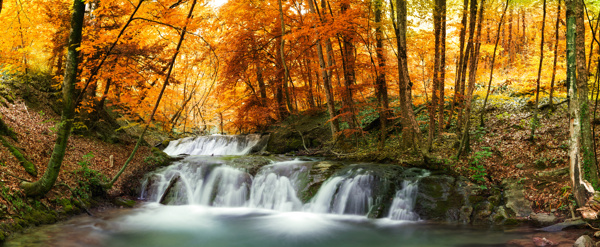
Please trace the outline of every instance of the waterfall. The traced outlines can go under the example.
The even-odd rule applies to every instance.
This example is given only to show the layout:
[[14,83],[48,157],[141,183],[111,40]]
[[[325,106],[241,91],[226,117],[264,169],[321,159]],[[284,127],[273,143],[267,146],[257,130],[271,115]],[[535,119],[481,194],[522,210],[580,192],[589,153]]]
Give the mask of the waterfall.
[[[300,199],[299,193],[305,197],[315,192],[309,192],[311,168],[318,162],[296,160],[274,162],[264,165],[253,175],[248,171],[256,168],[250,168],[228,157],[215,157],[191,156],[146,176],[143,182],[141,197],[148,201],[171,205],[202,205],[216,207],[242,207],[266,209],[280,211],[301,211],[324,214],[353,215],[381,215],[382,210],[390,209],[387,217],[393,220],[403,220],[414,221],[420,218],[413,210],[418,189],[419,174],[413,175],[397,184],[381,177],[381,173],[374,172],[365,166],[350,166],[325,180],[310,200],[305,205]],[[396,187],[401,188],[396,191],[391,205],[381,207],[382,203],[392,201],[387,195]]]
[[251,134],[247,135],[215,135],[207,136],[189,137],[173,141],[172,140],[164,150],[168,155],[175,156],[184,154],[191,155],[244,155],[249,153],[260,145],[264,146],[264,138],[268,138],[268,136],[262,136],[259,134]]
[[261,168],[255,178],[244,170],[227,165],[215,158],[208,162],[202,162],[197,159],[189,158],[176,163],[166,168],[146,177],[142,184],[142,199],[171,205],[194,204],[219,207],[240,207],[245,206],[249,207],[271,209],[281,211],[296,211],[302,209],[302,203],[297,196],[297,192],[303,184],[301,180],[307,176],[311,162],[303,161],[292,161],[278,162]]
[[402,184],[403,188],[397,191],[390,208],[389,216],[387,217],[393,220],[403,220],[414,221],[419,219],[419,217],[413,210],[418,189],[418,181],[412,181],[406,180]]
[[373,186],[374,177],[369,174],[358,174],[350,171],[345,174],[328,179],[323,185],[310,203],[306,207],[307,211],[319,213],[347,214],[365,215],[369,210],[373,204],[372,186]]
[[301,188],[301,176],[306,175],[308,171],[307,162],[299,161],[289,161],[287,162],[279,162],[269,166],[263,167],[259,172],[253,182],[251,190],[251,194],[249,204],[250,207],[272,209],[280,211],[296,211],[301,209],[302,203],[298,198],[297,193]]
[[429,171],[424,171],[416,177],[413,181],[407,179],[403,181],[401,189],[397,191],[391,205],[388,217],[393,220],[401,220],[414,221],[419,220],[419,215],[414,212],[414,208],[416,201],[418,189],[418,184],[420,179],[430,175]]

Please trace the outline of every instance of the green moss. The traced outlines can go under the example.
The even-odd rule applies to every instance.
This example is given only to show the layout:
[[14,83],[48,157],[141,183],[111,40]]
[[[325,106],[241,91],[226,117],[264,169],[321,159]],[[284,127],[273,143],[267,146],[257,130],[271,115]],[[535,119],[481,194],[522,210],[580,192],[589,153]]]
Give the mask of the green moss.
[[518,219],[512,218],[508,218],[504,220],[504,225],[509,226],[516,226],[521,224],[522,222],[523,221]]
[[121,198],[117,198],[114,203],[120,206],[131,208],[135,206],[136,202],[134,200],[130,200]]

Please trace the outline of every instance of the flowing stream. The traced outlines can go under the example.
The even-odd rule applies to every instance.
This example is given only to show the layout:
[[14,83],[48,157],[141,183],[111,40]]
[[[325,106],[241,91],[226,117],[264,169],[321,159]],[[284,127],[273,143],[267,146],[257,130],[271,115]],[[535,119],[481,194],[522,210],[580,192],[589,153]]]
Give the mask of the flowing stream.
[[185,159],[147,175],[141,185],[140,199],[146,202],[134,209],[116,209],[101,213],[95,217],[80,216],[69,221],[45,227],[33,233],[19,236],[8,242],[5,246],[191,246],[437,246],[503,246],[507,240],[521,237],[523,233],[515,233],[431,224],[421,221],[414,209],[420,179],[430,173],[424,170],[414,169],[400,182],[394,183],[376,171],[360,164],[348,164],[343,168],[325,177],[319,173],[333,164],[314,158],[291,159],[285,158],[272,158],[266,164],[256,165],[244,159],[251,150],[260,150],[261,136],[256,135],[242,136],[216,136],[188,138],[173,142],[164,151],[171,156],[188,155]]

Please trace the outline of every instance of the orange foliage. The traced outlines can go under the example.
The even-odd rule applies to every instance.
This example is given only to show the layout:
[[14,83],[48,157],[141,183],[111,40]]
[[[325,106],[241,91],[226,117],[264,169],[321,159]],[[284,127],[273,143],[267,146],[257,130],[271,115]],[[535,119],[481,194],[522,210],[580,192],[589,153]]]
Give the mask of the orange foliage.
[[[397,106],[398,86],[395,41],[388,6],[384,6],[384,53],[388,64],[381,68],[376,67],[374,25],[371,1],[342,0],[316,1],[318,14],[309,13],[307,2],[292,0],[283,2],[285,34],[281,33],[278,0],[231,0],[218,8],[205,2],[196,8],[176,63],[170,84],[155,119],[163,129],[179,132],[199,131],[216,133],[223,124],[226,132],[233,133],[261,131],[280,118],[278,105],[283,104],[286,111],[295,112],[324,107],[326,100],[315,46],[317,41],[330,40],[333,63],[330,69],[335,102],[340,102],[345,89],[343,76],[345,65],[341,37],[352,36],[355,52],[356,83],[352,86],[353,98],[360,111],[374,109],[374,82],[377,73],[386,73],[392,108]],[[114,0],[110,1],[86,1],[88,9],[81,48],[83,58],[80,69],[78,88],[87,90],[82,94],[79,112],[92,112],[102,103],[120,110],[129,118],[147,120],[163,83],[168,64],[185,21],[190,2],[178,0],[134,1]],[[0,68],[6,73],[26,73],[33,69],[53,73],[58,80],[62,75],[69,25],[69,0],[44,0],[16,1],[3,1],[0,18],[3,27],[0,31]],[[496,63],[498,72],[491,85],[498,86],[509,80],[514,91],[531,89],[534,85],[539,38],[537,34],[541,10],[533,3],[516,4],[508,18],[513,30],[504,30]],[[430,101],[434,43],[430,9],[415,3],[410,18],[407,37],[410,75],[413,82],[413,104],[420,105]],[[445,94],[449,100],[453,93],[461,6],[449,6]],[[493,6],[501,6],[500,1],[492,1],[485,15],[478,75],[482,82],[489,72],[489,62],[493,48],[492,40],[488,38],[497,32],[495,22],[501,18]],[[547,49],[544,69],[551,72],[554,40],[554,28],[547,28]],[[284,52],[291,79],[284,83],[280,53],[280,38],[285,40]],[[564,62],[559,58],[557,82],[564,79]],[[527,33],[523,34],[520,26],[522,10],[526,16]],[[547,26],[553,27],[550,21],[555,19],[555,6],[550,6]],[[542,84],[546,91],[552,73],[543,73]],[[351,7],[342,13],[341,7],[346,3]],[[141,4],[134,16],[137,4]]]

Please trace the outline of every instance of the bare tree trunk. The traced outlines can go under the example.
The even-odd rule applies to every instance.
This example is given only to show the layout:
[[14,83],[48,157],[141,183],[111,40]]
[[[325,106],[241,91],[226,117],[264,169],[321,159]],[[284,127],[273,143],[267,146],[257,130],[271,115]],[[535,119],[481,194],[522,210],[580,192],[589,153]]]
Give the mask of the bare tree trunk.
[[561,16],[561,0],[558,0],[557,14],[555,28],[555,38],[554,55],[553,68],[552,73],[552,77],[550,86],[549,103],[551,109],[555,108],[554,107],[553,100],[554,87],[556,72],[558,55],[559,31]]
[[440,95],[439,99],[438,122],[438,132],[441,133],[443,129],[444,119],[445,92],[445,77],[446,71],[445,73],[446,65],[446,27],[447,5],[446,0],[440,0],[441,9],[441,18],[440,22],[441,26],[440,35],[441,44],[440,51],[440,68],[439,85]]
[[[476,33],[477,33],[474,41],[472,44],[471,58],[469,66],[469,85],[468,92],[466,97],[464,123],[460,145],[456,155],[457,159],[462,153],[470,150],[469,132],[470,124],[470,119],[472,99],[472,95],[474,91],[479,54],[481,32],[485,0],[481,0],[481,3],[479,9],[479,13]],[[477,7],[474,0],[475,8]]]
[[[416,121],[413,109],[411,93],[412,83],[408,74],[407,55],[406,33],[407,29],[407,4],[406,0],[396,0],[396,18],[394,27],[395,31],[398,50],[398,63],[399,85],[399,89],[400,105],[402,114],[401,119],[403,128],[402,133],[404,145],[411,148],[415,151],[424,154],[428,154],[423,150],[421,150],[421,134]],[[423,155],[427,159],[427,155]]]
[[531,133],[530,140],[534,142],[535,134],[535,130],[539,124],[538,114],[539,110],[538,107],[539,103],[540,79],[542,70],[544,54],[544,33],[545,29],[546,7],[546,0],[543,0],[543,10],[542,27],[541,31],[540,52],[540,58],[539,62],[538,73],[536,83],[536,93],[534,109],[533,116],[531,124]]
[[463,5],[460,34],[459,43],[460,43],[459,58],[458,62],[456,65],[456,69],[455,83],[454,94],[447,123],[446,128],[450,127],[451,122],[456,106],[462,100],[461,89],[461,83],[462,79],[465,75],[463,73],[463,65],[465,62],[466,55],[464,50],[465,46],[465,40],[467,24],[467,17],[469,0],[464,0]]
[[[331,80],[331,74],[329,71],[329,67],[326,63],[323,52],[322,44],[320,38],[316,44],[319,63],[321,70],[321,75],[323,82],[323,88],[325,92],[327,107],[330,118],[331,119],[330,124],[332,135],[334,138],[336,135],[339,131],[339,125],[337,119],[335,119],[336,115],[334,96],[332,91]],[[313,14],[317,13],[314,4],[312,0],[309,0],[308,2],[310,10]]]
[[494,49],[491,62],[490,75],[490,77],[488,83],[488,87],[485,98],[484,103],[481,110],[480,117],[480,126],[484,126],[484,119],[488,100],[491,89],[491,84],[493,77],[494,67],[495,63],[496,53],[500,37],[500,35],[506,12],[509,5],[509,0],[507,0],[499,23],[498,26],[497,32]]
[[380,132],[380,148],[384,148],[387,135],[387,130],[389,106],[387,87],[385,65],[386,67],[386,60],[384,55],[382,23],[383,0],[375,0],[375,21],[376,51],[378,63],[376,83],[376,87],[379,109],[379,117],[381,125]]
[[287,67],[286,62],[284,48],[285,44],[285,40],[283,37],[285,34],[285,25],[282,5],[282,1],[280,0],[278,1],[280,16],[279,14],[280,20],[281,30],[280,47],[280,51],[279,49],[282,66],[284,70],[283,84],[283,90],[285,94],[287,107],[289,112],[294,112],[294,109],[291,103],[291,100],[288,87],[288,81],[290,80],[289,71]]

